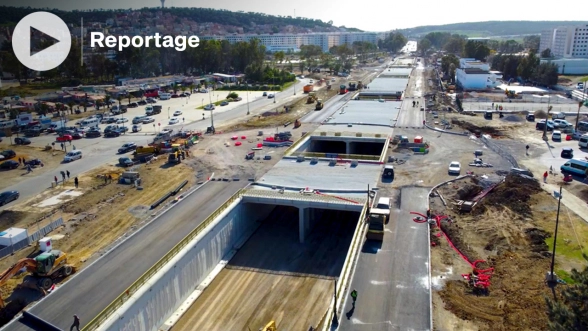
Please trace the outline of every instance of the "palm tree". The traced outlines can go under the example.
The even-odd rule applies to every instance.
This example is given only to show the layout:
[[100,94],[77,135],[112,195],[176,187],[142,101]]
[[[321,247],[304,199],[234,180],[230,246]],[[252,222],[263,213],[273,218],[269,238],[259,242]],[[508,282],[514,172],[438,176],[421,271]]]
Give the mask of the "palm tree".
[[109,110],[110,108],[110,104],[111,96],[107,94],[106,96],[105,94],[104,101],[106,104],[106,106]]
[[196,84],[192,83],[188,86],[190,90],[190,93],[193,93],[195,86],[195,85]]
[[128,104],[132,103],[131,102],[132,94],[130,93],[127,94],[128,100]]
[[39,107],[38,114],[38,115],[43,116],[47,114],[49,107],[46,103],[41,103]]
[[124,99],[122,95],[118,94],[117,99],[119,103],[119,110],[121,106],[122,106],[121,101]]

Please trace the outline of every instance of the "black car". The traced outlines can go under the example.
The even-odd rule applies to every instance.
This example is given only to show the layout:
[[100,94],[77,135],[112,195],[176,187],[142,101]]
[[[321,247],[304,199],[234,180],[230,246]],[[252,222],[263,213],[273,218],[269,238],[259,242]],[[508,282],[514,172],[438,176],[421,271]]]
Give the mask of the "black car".
[[33,167],[40,166],[42,163],[43,162],[39,159],[30,159],[32,160],[27,160],[23,163],[26,165],[31,165]]
[[16,169],[19,167],[19,163],[17,161],[11,160],[7,160],[9,161],[6,161],[1,164],[0,165],[0,169],[5,170],[9,170]]
[[10,150],[5,150],[1,152],[0,151],[0,156],[1,154],[4,158],[5,159],[10,159],[16,156],[16,153],[14,151]]
[[18,199],[20,195],[18,191],[7,191],[0,193],[0,206],[6,205],[7,204]]
[[562,158],[571,159],[572,159],[574,155],[573,154],[573,149],[568,147],[564,147],[566,148],[563,148],[560,155]]
[[134,151],[137,147],[137,145],[133,142],[129,142],[131,143],[126,143],[121,146],[122,147],[118,149],[118,153],[126,153],[132,151]]
[[91,130],[85,133],[86,138],[90,138],[99,137],[103,134],[98,130]]
[[144,100],[141,100],[136,103],[139,105],[145,105],[148,103]]
[[14,139],[14,143],[18,145],[27,145],[31,144],[31,141],[27,138],[26,138],[19,137]]
[[108,130],[110,131],[106,131],[104,135],[106,137],[118,137],[122,134],[117,130]]
[[128,104],[128,108],[136,108],[140,105],[138,103],[134,102]]
[[35,137],[40,136],[41,132],[41,130],[39,129],[29,129],[25,131],[24,134],[27,137]]

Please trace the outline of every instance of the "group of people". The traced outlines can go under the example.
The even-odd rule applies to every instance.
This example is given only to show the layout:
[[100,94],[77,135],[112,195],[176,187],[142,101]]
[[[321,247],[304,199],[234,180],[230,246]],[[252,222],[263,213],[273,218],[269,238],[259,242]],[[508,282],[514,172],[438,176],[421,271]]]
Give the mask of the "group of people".
[[[70,178],[70,173],[67,169],[64,173],[64,171],[60,171],[60,173],[62,177],[62,182],[65,183],[66,179],[66,177],[68,181]],[[78,177],[76,177],[75,176],[74,181],[75,188],[78,188],[79,182]],[[56,176],[54,176],[54,181],[57,186],[58,183],[58,177]]]

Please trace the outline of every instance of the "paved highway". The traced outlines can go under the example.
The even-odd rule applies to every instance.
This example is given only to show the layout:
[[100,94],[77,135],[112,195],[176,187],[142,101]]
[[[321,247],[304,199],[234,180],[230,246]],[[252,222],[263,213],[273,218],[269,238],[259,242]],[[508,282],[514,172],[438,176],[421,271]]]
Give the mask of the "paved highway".
[[[72,315],[77,314],[83,323],[91,320],[163,256],[174,246],[240,188],[245,186],[248,182],[239,181],[235,182],[210,182],[193,194],[181,201],[177,205],[91,265],[72,278],[28,311],[65,330],[72,324]],[[3,331],[23,331],[32,329],[22,324],[18,319],[4,327]]]
[[[31,177],[3,190],[15,190],[20,192],[20,201],[31,197],[50,187],[54,175],[59,175],[60,171],[70,171],[72,177],[77,176],[89,170],[108,163],[116,163],[119,157],[116,152],[121,145],[127,142],[133,142],[142,145],[152,142],[154,136],[150,135],[128,133],[118,138],[93,138],[77,140],[73,142],[72,146],[67,146],[68,151],[75,146],[77,150],[82,150],[84,154],[83,158],[68,164],[62,164],[52,171],[40,176]],[[301,90],[308,80],[304,79],[295,85],[281,92],[276,93],[276,104],[273,103],[273,99],[259,98],[250,101],[249,105],[250,113],[254,115],[282,106],[304,96]],[[229,110],[216,113],[217,109],[213,113],[214,123],[216,127],[234,122],[241,121],[247,117],[247,104],[244,97],[242,104]],[[199,110],[197,111],[206,113],[207,119],[193,122],[175,127],[177,131],[181,127],[186,130],[205,130],[210,124],[210,112]],[[55,135],[32,138],[33,145],[41,147],[55,140]],[[144,107],[139,107],[128,111],[124,116],[131,119],[135,116],[144,115]],[[0,206],[0,211],[11,206],[11,205]],[[175,102],[180,99],[173,99],[165,102]],[[199,96],[194,98],[199,100]],[[296,89],[296,95],[293,94]],[[216,108],[220,110],[221,106]],[[224,93],[229,91],[221,91]]]
[[[423,99],[425,85],[427,81],[423,76],[424,70],[422,63],[419,63],[417,67],[413,71],[410,77],[407,90],[405,92],[404,100],[401,106],[401,110],[397,122],[397,128],[416,127],[423,127],[423,121],[425,117],[424,111],[420,111],[420,107],[425,107],[426,102],[424,97]],[[415,107],[411,106],[413,101],[418,101],[419,105]]]
[[359,292],[355,309],[347,293],[344,312],[339,318],[341,331],[430,330],[430,317],[429,254],[427,225],[413,222],[409,211],[425,212],[428,192],[426,188],[411,187],[401,189],[401,197],[400,210],[393,214],[386,228],[384,240],[380,248],[376,243],[366,242],[357,263],[350,289],[355,289]]

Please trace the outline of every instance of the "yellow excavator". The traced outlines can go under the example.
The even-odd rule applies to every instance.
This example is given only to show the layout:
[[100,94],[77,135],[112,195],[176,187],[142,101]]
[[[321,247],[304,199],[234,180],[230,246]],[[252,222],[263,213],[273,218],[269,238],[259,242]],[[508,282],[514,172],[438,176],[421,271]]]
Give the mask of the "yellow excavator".
[[[6,284],[7,281],[19,273],[24,269],[31,274],[25,277],[22,284],[17,287],[23,287],[36,289],[40,291],[45,295],[52,287],[56,278],[67,277],[76,271],[74,266],[67,264],[67,254],[58,250],[51,250],[42,253],[33,258],[25,258],[20,260],[15,264],[0,274],[0,287]],[[0,308],[4,308],[6,304],[0,295]]]
[[259,329],[261,330],[258,331],[277,331],[277,329],[275,321],[270,321],[265,327]]

